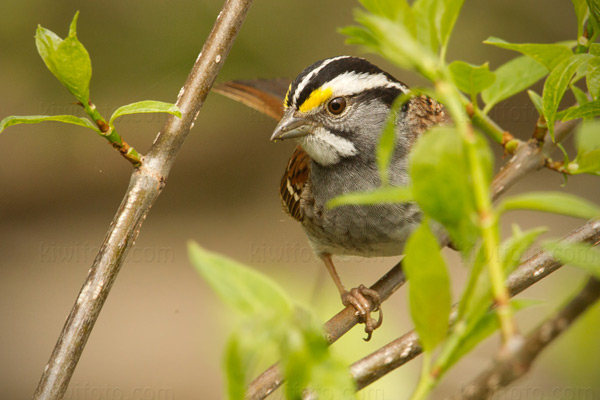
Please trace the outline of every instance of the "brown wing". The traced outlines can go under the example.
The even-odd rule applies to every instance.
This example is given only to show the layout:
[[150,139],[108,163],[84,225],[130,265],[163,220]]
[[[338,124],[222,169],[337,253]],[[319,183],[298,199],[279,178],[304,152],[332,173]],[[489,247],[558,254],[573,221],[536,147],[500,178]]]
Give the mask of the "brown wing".
[[212,90],[227,97],[240,102],[260,112],[279,121],[283,115],[283,104],[285,95],[289,85],[290,81],[286,79],[272,79],[270,80],[252,80],[242,81],[242,80],[227,82],[216,85]]
[[297,146],[289,161],[280,185],[280,196],[282,200],[284,210],[295,219],[299,221],[303,221],[304,215],[300,207],[300,201],[303,190],[308,180],[310,171],[310,160],[308,154],[299,146]]

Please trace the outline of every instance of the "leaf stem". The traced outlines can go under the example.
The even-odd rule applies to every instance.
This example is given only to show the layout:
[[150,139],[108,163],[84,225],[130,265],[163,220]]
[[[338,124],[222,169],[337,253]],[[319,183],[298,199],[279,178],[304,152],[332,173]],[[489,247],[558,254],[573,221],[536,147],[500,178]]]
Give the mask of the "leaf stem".
[[[464,117],[464,109],[462,105],[463,96],[445,82],[441,81],[436,84],[437,89],[446,99],[445,103],[454,118],[457,128],[465,140],[468,160],[472,176],[475,202],[479,217],[479,223],[491,282],[503,339],[506,344],[516,333],[516,328],[509,303],[509,294],[504,281],[504,274],[499,256],[499,242],[497,220],[497,216],[492,207],[490,191],[483,167],[477,155],[476,142],[476,137],[472,127]],[[472,115],[477,114],[474,106]]]
[[97,110],[95,105],[90,102],[86,104],[81,103],[85,111],[88,115],[99,128],[102,136],[127,160],[135,167],[140,167],[142,164],[142,156],[121,137],[109,124],[101,115]]
[[491,139],[499,144],[504,145],[514,137],[508,132],[503,130],[492,120],[486,115],[482,113],[480,109],[472,102],[468,102],[465,107],[467,114],[470,119],[472,124],[478,128],[491,138]]
[[411,400],[418,400],[425,399],[433,387],[435,382],[435,381],[430,373],[431,363],[432,357],[430,352],[424,352],[421,370],[420,379],[416,388],[414,392],[411,397]]

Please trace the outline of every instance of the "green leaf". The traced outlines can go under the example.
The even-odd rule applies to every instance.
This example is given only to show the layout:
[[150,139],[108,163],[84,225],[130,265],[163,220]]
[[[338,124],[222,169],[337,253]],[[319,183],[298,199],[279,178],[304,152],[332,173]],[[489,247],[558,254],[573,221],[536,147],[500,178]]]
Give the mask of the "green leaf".
[[600,217],[600,209],[597,205],[579,197],[571,194],[559,192],[530,192],[505,198],[498,206],[498,212],[502,213],[507,211],[520,209],[525,210],[533,210],[565,215],[585,219],[590,219]]
[[582,36],[583,32],[585,18],[588,10],[588,7],[585,0],[570,0],[572,1],[577,19],[578,34],[578,38]]
[[588,67],[586,77],[586,82],[588,90],[593,99],[598,99],[600,92],[600,57],[596,56],[588,60]]
[[234,333],[229,339],[226,345],[225,352],[225,365],[224,365],[227,378],[227,386],[228,398],[231,400],[243,400],[245,395],[246,378],[247,376],[246,372],[249,368],[249,363],[247,359],[246,353],[248,349],[243,349],[241,343],[240,343],[243,338],[241,335]]
[[532,103],[540,115],[544,114],[543,113],[542,106],[542,98],[536,92],[532,90],[528,90],[527,92],[530,99]]
[[[397,65],[403,68],[413,70],[417,70],[426,77],[432,78],[436,75],[438,66],[438,58],[427,48],[421,45],[414,37],[408,28],[394,21],[375,15],[368,14],[359,10],[355,16],[356,21],[362,25],[364,31],[358,33],[356,29],[342,30],[344,34],[350,33],[356,35],[351,37],[350,43],[361,44],[368,50],[378,53]],[[412,10],[416,13],[414,5]]]
[[389,183],[389,166],[396,148],[396,122],[398,118],[398,113],[401,106],[410,98],[405,95],[400,95],[392,104],[386,124],[380,137],[378,145],[376,149],[376,160],[382,186],[387,186]]
[[487,309],[492,297],[490,280],[488,270],[483,268],[486,264],[486,257],[484,248],[480,247],[475,255],[466,288],[464,290],[458,305],[458,320],[465,318],[470,319],[478,318]]
[[[474,348],[481,342],[499,329],[499,321],[495,311],[492,310],[485,313],[477,319],[469,321],[463,332],[459,333],[457,340],[453,342],[453,346],[447,350],[445,349],[445,354],[441,355],[439,362],[435,365],[438,365],[441,371],[445,372],[453,365]],[[514,310],[520,310],[530,306],[539,304],[539,302],[520,299],[513,299],[509,302]]]
[[465,0],[443,0],[443,12],[438,16],[439,22],[438,21],[439,26],[438,30],[439,32],[439,40],[443,50],[446,48],[448,44],[450,36],[462,7]]
[[514,268],[520,264],[521,258],[525,252],[529,249],[541,234],[546,232],[547,228],[543,227],[539,227],[523,232],[515,225],[513,228],[513,235],[501,245],[500,252],[501,260],[505,274],[508,274],[514,270]]
[[345,205],[371,205],[385,203],[397,203],[410,202],[414,200],[411,189],[410,187],[403,187],[385,186],[370,192],[357,192],[349,193],[333,198],[327,203],[327,207],[332,208]]
[[498,68],[494,71],[496,78],[492,85],[482,91],[481,95],[483,100],[486,104],[483,111],[486,113],[495,105],[501,101],[522,91],[534,84],[545,76],[548,72],[544,66],[531,58],[526,56],[519,56],[509,61]]
[[365,9],[374,14],[393,19],[398,16],[399,13],[409,7],[408,3],[404,0],[389,1],[373,0],[359,0]]
[[597,21],[600,21],[600,3],[596,0],[586,0],[588,6],[590,11],[591,16]]
[[478,93],[492,85],[495,79],[495,74],[489,71],[488,62],[480,66],[475,66],[462,61],[454,61],[449,66],[452,77],[458,88],[463,92],[472,96],[478,95]]
[[569,58],[572,54],[570,48],[561,44],[514,44],[495,37],[489,37],[484,43],[496,46],[502,48],[516,51],[532,58],[546,67],[548,71],[552,71],[556,65],[564,59]]
[[137,102],[122,106],[115,110],[111,116],[109,122],[110,127],[114,127],[114,120],[120,116],[141,113],[162,113],[162,112],[171,114],[181,118],[181,113],[179,109],[175,104],[162,102],[160,101],[147,100],[143,101]]
[[[419,138],[409,156],[409,170],[411,178],[414,198],[425,213],[444,225],[448,232],[454,244],[467,253],[472,247],[479,234],[479,229],[476,223],[477,217],[470,170],[467,155],[466,146],[458,132],[452,127],[443,126],[434,128]],[[480,161],[484,165],[485,177],[489,182],[492,169],[492,158],[486,141],[477,134],[476,139],[477,154]]]
[[586,93],[578,87],[573,85],[570,88],[579,106],[587,103],[590,101]]
[[204,278],[221,298],[226,303],[241,313],[255,315],[268,311],[283,316],[291,314],[292,307],[291,301],[281,288],[268,278],[254,270],[224,256],[207,251],[194,242],[188,242],[188,250],[190,259],[195,268]]
[[30,116],[9,116],[0,121],[0,133],[6,128],[13,125],[22,124],[34,124],[49,121],[54,121],[72,124],[86,127],[91,129],[100,134],[100,130],[90,121],[86,118],[82,118],[71,115],[56,115],[52,116],[42,115],[34,115]]
[[600,175],[600,121],[595,120],[593,121],[584,121],[577,131],[575,137],[575,144],[578,151],[577,157],[570,163],[568,165],[569,172],[577,174],[578,173],[590,173]]
[[77,38],[76,27],[79,12],[77,12],[71,22],[69,34],[64,40],[52,32],[38,25],[36,33],[36,45],[39,53],[47,67],[64,86],[82,103],[86,104],[89,100],[89,83],[91,79],[92,72],[91,61],[87,51]]
[[557,259],[563,263],[577,267],[596,277],[598,279],[600,279],[600,250],[591,246],[590,244],[578,242],[552,242],[546,243],[542,246],[554,256]]
[[568,86],[574,74],[581,65],[589,60],[592,56],[585,54],[576,54],[560,62],[551,72],[545,82],[542,96],[544,116],[548,124],[548,129],[553,139],[554,137],[554,123],[559,105]]
[[322,333],[320,325],[306,313],[296,313],[292,327],[286,331],[285,335],[281,338],[282,368],[286,382],[284,390],[288,399],[301,399],[305,388],[315,392],[319,399],[323,397],[322,390],[327,390],[327,397],[337,399],[355,399],[355,385],[348,370],[347,363],[331,354],[326,341]]
[[418,43],[433,54],[437,53],[439,48],[439,31],[437,21],[442,10],[442,8],[440,0],[414,0],[412,7],[413,13],[415,17],[417,34],[416,36]]
[[446,265],[441,255],[439,245],[436,238],[429,228],[427,221],[424,221],[413,233],[407,241],[405,249],[406,256],[403,260],[403,267],[409,282],[409,294],[411,314],[425,352],[431,352],[446,336],[448,329],[451,301],[450,282]]
[[600,114],[600,100],[596,100],[580,105],[574,106],[567,109],[556,114],[557,119],[565,121],[581,118],[592,118]]

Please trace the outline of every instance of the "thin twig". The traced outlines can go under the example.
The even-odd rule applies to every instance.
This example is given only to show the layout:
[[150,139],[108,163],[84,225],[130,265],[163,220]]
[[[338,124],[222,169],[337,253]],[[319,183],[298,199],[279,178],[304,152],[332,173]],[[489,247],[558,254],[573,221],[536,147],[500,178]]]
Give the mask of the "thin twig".
[[129,250],[137,237],[150,208],[163,189],[176,156],[188,133],[208,93],[230,50],[253,0],[227,0],[224,5],[202,50],[178,97],[177,105],[182,113],[181,119],[170,116],[155,140],[141,167],[135,170],[124,198],[113,220],[103,243],[92,265],[84,284],[65,324],[33,397],[35,399],[62,399],[89,336],[123,262]]
[[600,298],[600,281],[591,277],[585,287],[563,308],[550,318],[543,322],[523,339],[499,353],[491,366],[450,399],[487,399],[491,397],[499,390],[525,375],[530,369],[534,361],[549,344],[573,324],[575,320]]
[[[351,373],[357,383],[357,388],[361,389],[388,373],[414,358],[422,352],[416,332],[411,331],[393,341],[355,363],[351,367]],[[548,253],[544,251],[540,251],[519,266],[507,279],[506,284],[511,296],[514,296],[560,268],[563,264],[556,260]],[[569,242],[586,242],[596,245],[600,242],[600,221],[589,222],[574,230],[562,240]]]
[[537,140],[531,140],[527,142],[520,142],[513,156],[503,167],[495,177],[492,184],[492,194],[493,198],[497,198],[507,190],[519,180],[527,175],[544,167],[546,163],[546,158],[556,150],[558,144],[568,137],[579,121],[577,119],[565,122],[557,123],[555,127],[555,141],[553,142],[548,133],[542,146]]

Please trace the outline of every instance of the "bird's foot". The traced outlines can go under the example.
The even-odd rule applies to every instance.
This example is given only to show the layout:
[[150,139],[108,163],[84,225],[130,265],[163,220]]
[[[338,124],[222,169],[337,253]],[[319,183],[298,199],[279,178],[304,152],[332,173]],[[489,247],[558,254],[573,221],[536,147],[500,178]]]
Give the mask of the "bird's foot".
[[[351,305],[355,308],[360,319],[360,322],[365,324],[365,332],[368,336],[363,340],[369,341],[374,330],[381,326],[383,320],[383,316],[381,308],[381,300],[379,294],[375,291],[361,284],[359,287],[347,291],[342,294],[342,301],[345,306]],[[379,311],[379,318],[376,320],[371,316],[371,312],[375,312],[375,311]],[[371,303],[373,307],[372,311],[371,310]]]

